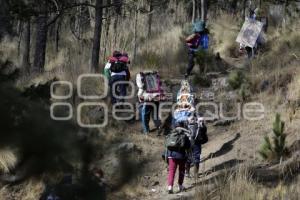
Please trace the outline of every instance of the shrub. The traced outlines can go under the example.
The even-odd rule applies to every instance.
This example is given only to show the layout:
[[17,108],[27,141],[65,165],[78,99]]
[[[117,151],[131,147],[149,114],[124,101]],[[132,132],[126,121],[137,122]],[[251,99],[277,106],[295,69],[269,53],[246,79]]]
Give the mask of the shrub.
[[240,88],[239,91],[239,96],[241,101],[243,102],[247,100],[248,97],[249,99],[250,93],[249,86],[250,88],[249,84],[243,83]]
[[275,119],[273,123],[273,133],[272,142],[268,136],[264,136],[264,141],[259,151],[259,153],[262,157],[263,159],[270,160],[280,161],[287,153],[286,142],[286,134],[284,134],[284,127],[285,123],[280,119],[280,114],[277,113]]
[[240,70],[235,70],[230,73],[228,78],[228,82],[232,89],[239,89],[241,86],[245,81],[245,77],[244,73]]
[[204,87],[210,87],[211,85],[211,81],[207,76],[203,75],[202,75],[200,73],[196,74],[193,78],[192,81],[194,85],[198,85]]

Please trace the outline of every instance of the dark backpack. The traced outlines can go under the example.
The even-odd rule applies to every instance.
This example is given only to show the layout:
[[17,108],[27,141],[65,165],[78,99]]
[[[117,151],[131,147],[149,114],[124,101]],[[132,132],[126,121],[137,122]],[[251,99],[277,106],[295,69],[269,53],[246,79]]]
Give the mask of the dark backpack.
[[196,136],[195,137],[195,141],[200,142],[202,144],[204,144],[208,142],[207,129],[207,128],[204,124],[200,127],[198,127]]
[[110,71],[115,73],[119,73],[123,71],[126,71],[127,70],[127,66],[126,63],[118,61],[111,63]]
[[173,150],[179,150],[184,149],[187,145],[187,137],[186,133],[189,133],[189,131],[185,129],[181,128],[177,128],[173,130],[172,131],[170,134],[166,136],[166,145],[167,149],[172,151]]

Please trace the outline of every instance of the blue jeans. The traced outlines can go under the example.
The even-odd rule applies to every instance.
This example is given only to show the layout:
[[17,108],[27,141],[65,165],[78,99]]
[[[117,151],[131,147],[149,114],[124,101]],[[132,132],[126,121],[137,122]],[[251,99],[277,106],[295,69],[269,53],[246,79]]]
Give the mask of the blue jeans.
[[[111,101],[112,105],[118,102],[124,102],[124,99],[120,98],[115,98],[117,97],[113,95],[113,84],[119,81],[126,81],[126,76],[124,75],[113,75],[115,76],[111,76],[110,81],[110,89]],[[122,83],[123,84],[116,84],[115,87],[115,95],[116,95],[120,97],[125,97],[127,92],[126,91],[126,84]]]
[[159,102],[148,102],[150,103],[145,102],[143,103],[141,103],[139,108],[140,114],[140,118],[142,122],[143,130],[143,132],[147,134],[148,133],[150,132],[149,124],[151,115],[152,117],[152,119],[157,129],[161,124],[161,122],[159,118]]

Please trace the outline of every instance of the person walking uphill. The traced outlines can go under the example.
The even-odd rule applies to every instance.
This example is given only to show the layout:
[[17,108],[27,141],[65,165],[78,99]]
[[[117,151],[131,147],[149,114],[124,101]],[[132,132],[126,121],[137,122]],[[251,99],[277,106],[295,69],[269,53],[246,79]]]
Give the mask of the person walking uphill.
[[138,94],[137,94],[140,104],[139,106],[140,118],[142,122],[143,129],[143,133],[147,135],[148,135],[150,131],[150,127],[149,124],[151,116],[152,116],[153,122],[155,126],[157,131],[157,135],[161,135],[161,121],[159,117],[159,110],[160,102],[165,100],[165,95],[161,85],[161,81],[158,72],[152,71],[150,72],[141,72],[137,74],[136,79],[136,83],[138,87]]
[[196,118],[190,121],[189,124],[189,130],[191,131],[191,135],[190,139],[191,143],[191,149],[192,153],[188,159],[186,163],[186,176],[188,177],[192,177],[190,176],[190,172],[191,164],[195,165],[194,166],[194,176],[195,182],[197,182],[200,162],[201,149],[202,144],[204,144],[208,142],[207,132],[207,128],[202,117],[196,117]]
[[188,50],[188,66],[186,71],[185,78],[186,78],[191,75],[191,73],[195,64],[194,60],[197,52],[198,52],[201,50],[206,50],[208,49],[209,41],[208,31],[205,27],[205,22],[201,21],[200,21],[193,23],[194,28],[193,29],[193,34],[187,37],[185,41],[189,49]]
[[112,56],[109,59],[109,60],[105,66],[104,70],[104,74],[109,81],[110,89],[111,101],[112,105],[113,105],[118,102],[122,102],[125,100],[121,98],[125,96],[126,96],[126,83],[121,83],[117,84],[117,82],[122,81],[129,81],[130,79],[130,72],[128,68],[128,64],[130,63],[127,53],[122,53],[118,51],[114,51]]
[[171,194],[173,193],[174,180],[177,167],[179,168],[178,182],[179,190],[180,192],[185,190],[184,186],[183,185],[185,173],[185,166],[187,158],[187,151],[190,149],[191,145],[188,135],[190,134],[190,131],[186,129],[184,122],[180,122],[175,124],[175,128],[166,138],[166,148],[167,146],[166,156],[168,159],[169,168],[168,169],[168,193]]

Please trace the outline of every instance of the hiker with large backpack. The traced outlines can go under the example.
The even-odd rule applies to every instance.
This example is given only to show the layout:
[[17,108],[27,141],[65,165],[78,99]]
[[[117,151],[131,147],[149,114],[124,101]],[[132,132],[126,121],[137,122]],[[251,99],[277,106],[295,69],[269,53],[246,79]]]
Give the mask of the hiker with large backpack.
[[[112,56],[109,59],[109,60],[105,66],[104,70],[104,74],[107,78],[109,81],[110,89],[111,101],[112,105],[113,105],[118,102],[122,102],[125,100],[121,97],[125,97],[127,92],[126,83],[124,82],[123,81],[129,81],[130,79],[130,72],[128,68],[128,64],[130,63],[127,53],[122,53],[119,51],[114,51]],[[121,83],[117,83],[121,81],[122,81]],[[112,92],[115,91],[115,94]],[[117,96],[118,98],[115,97]]]
[[205,22],[203,21],[198,21],[193,24],[193,31],[194,33],[186,38],[185,41],[188,47],[188,66],[186,71],[185,78],[187,78],[191,73],[195,64],[194,60],[198,51],[204,50],[204,51],[208,49],[209,43],[209,32],[207,28],[205,26]]
[[200,163],[201,147],[201,146],[207,142],[208,142],[207,132],[207,128],[202,117],[196,117],[189,120],[189,130],[191,131],[191,135],[190,139],[191,143],[191,152],[192,152],[186,163],[186,175],[187,177],[191,177],[190,173],[190,169],[192,164],[194,165],[194,171],[193,175],[195,179],[195,183],[197,181],[198,177],[199,167]]
[[177,167],[179,168],[178,182],[179,190],[180,192],[185,190],[184,186],[183,186],[185,171],[185,166],[187,158],[187,152],[190,148],[191,144],[189,139],[190,133],[190,132],[187,128],[186,124],[183,122],[179,122],[175,124],[175,129],[171,131],[171,133],[170,134],[166,136],[165,147],[166,145],[166,153],[165,158],[169,159],[168,160],[168,180],[167,178],[168,186],[168,193],[171,194],[173,193],[174,180]]
[[138,87],[138,99],[140,103],[139,108],[140,114],[140,118],[142,122],[143,129],[143,133],[147,135],[150,131],[150,125],[149,127],[150,117],[151,119],[151,116],[157,131],[157,135],[160,135],[161,129],[161,121],[159,117],[159,111],[160,101],[166,100],[165,99],[164,90],[162,89],[160,77],[158,73],[159,72],[154,72],[150,71],[152,72],[141,72],[137,74],[136,79],[136,83]]

